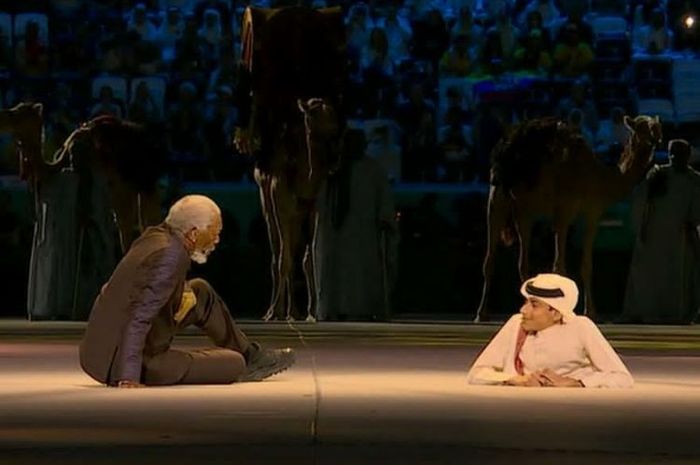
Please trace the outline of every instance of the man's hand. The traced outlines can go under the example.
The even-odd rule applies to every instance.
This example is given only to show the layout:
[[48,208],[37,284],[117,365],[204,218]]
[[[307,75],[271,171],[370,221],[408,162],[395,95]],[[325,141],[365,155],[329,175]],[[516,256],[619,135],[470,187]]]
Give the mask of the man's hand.
[[559,375],[550,369],[544,369],[546,370],[539,371],[534,374],[538,379],[540,381],[542,386],[549,387],[585,387],[579,380],[572,378]]
[[503,384],[511,386],[530,387],[535,387],[542,386],[541,382],[539,378],[536,374],[532,374],[528,375],[521,375],[513,377],[503,383]]
[[122,380],[117,382],[116,387],[119,388],[141,388],[145,387],[145,385],[134,381],[128,380]]

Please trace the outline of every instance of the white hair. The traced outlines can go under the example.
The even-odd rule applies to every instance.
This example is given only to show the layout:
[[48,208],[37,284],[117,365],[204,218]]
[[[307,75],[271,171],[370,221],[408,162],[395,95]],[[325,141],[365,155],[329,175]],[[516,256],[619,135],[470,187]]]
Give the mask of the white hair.
[[205,229],[211,225],[217,215],[221,216],[221,211],[214,201],[207,197],[202,195],[186,195],[172,205],[164,222],[175,229],[185,233],[194,228],[201,230]]

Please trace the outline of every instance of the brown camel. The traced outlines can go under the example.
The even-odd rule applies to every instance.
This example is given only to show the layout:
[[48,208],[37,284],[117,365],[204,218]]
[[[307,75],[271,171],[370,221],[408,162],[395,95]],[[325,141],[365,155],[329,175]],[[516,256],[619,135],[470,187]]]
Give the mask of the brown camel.
[[83,124],[68,137],[60,151],[63,158],[67,152],[78,173],[83,173],[93,168],[97,168],[105,178],[112,207],[115,213],[122,252],[126,252],[131,244],[141,233],[145,227],[157,224],[162,220],[158,187],[158,179],[165,171],[167,156],[165,141],[162,136],[164,132],[161,127],[148,127],[109,116],[99,116]]
[[483,266],[484,282],[481,299],[475,321],[486,321],[490,318],[487,303],[494,266],[494,256],[500,237],[506,237],[510,222],[514,223],[520,244],[519,255],[519,270],[521,281],[529,277],[528,251],[533,223],[539,219],[551,219],[555,235],[555,256],[553,269],[555,273],[565,274],[567,236],[569,228],[580,215],[583,219],[584,227],[581,267],[580,271],[584,290],[584,311],[587,316],[595,319],[596,313],[591,291],[592,251],[600,217],[610,205],[624,198],[643,177],[651,163],[656,145],[661,142],[661,125],[658,119],[640,115],[633,119],[625,116],[625,123],[631,133],[617,167],[607,166],[599,160],[581,136],[553,118],[533,120],[522,123],[498,143],[492,154],[491,185],[487,208],[488,226],[487,250]]
[[272,255],[272,296],[271,303],[263,319],[294,319],[299,317],[295,299],[295,277],[300,262],[305,276],[307,295],[307,321],[315,321],[316,294],[314,277],[313,244],[316,227],[315,201],[321,186],[330,170],[335,151],[334,141],[338,138],[339,122],[334,108],[322,99],[313,98],[305,102],[299,101],[300,118],[288,125],[286,131],[273,141],[273,154],[267,167],[257,163],[254,172],[259,187],[262,210],[267,225]]
[[242,49],[238,91],[241,113],[234,140],[239,152],[255,156],[255,178],[259,186],[262,209],[267,225],[272,255],[272,296],[270,305],[263,319],[304,318],[297,310],[295,295],[295,277],[302,268],[306,279],[307,305],[306,320],[313,321],[316,303],[312,246],[316,226],[315,199],[339,152],[337,142],[343,125],[342,98],[346,64],[343,14],[339,7],[316,10],[304,7],[293,6],[272,9],[246,8],[243,19],[241,38]]
[[74,169],[80,173],[92,166],[97,166],[106,178],[119,229],[122,251],[126,250],[144,226],[158,223],[160,219],[160,208],[157,189],[157,179],[164,165],[163,151],[159,149],[159,145],[144,128],[129,122],[109,117],[98,117],[82,125],[70,135],[51,160],[47,160],[43,154],[43,106],[38,103],[21,103],[11,109],[0,111],[0,131],[13,134],[20,159],[20,177],[27,182],[34,197],[35,209],[42,183],[53,174],[64,169]]

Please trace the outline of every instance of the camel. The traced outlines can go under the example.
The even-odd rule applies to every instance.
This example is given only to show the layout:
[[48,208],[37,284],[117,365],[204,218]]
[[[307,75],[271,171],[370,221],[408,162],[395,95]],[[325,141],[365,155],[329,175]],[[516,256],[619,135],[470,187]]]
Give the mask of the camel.
[[500,238],[506,242],[510,226],[514,224],[519,241],[519,273],[522,281],[530,277],[528,253],[533,223],[539,219],[547,219],[551,221],[555,235],[555,255],[553,269],[556,273],[565,274],[567,236],[569,228],[579,216],[583,218],[584,228],[580,274],[582,279],[584,300],[584,314],[594,320],[596,311],[591,291],[592,261],[593,246],[601,216],[610,205],[623,199],[644,176],[653,158],[655,146],[661,143],[661,124],[658,118],[641,115],[635,118],[625,117],[625,124],[631,133],[617,166],[607,166],[597,158],[581,136],[553,118],[539,119],[523,122],[497,144],[492,153],[491,184],[487,212],[488,228],[487,249],[483,265],[484,284],[475,322],[489,320],[488,298],[495,261],[494,256]]
[[[155,225],[162,221],[158,180],[165,171],[167,160],[167,153],[162,127],[148,127],[109,116],[99,116],[84,123],[67,138],[60,150],[61,158],[67,153],[78,173],[85,172],[92,167],[97,168],[105,178],[119,233],[120,244],[122,253],[126,252],[131,244],[147,226]],[[85,147],[78,150],[77,157],[74,151],[75,146]]]
[[336,149],[334,142],[338,138],[339,124],[334,108],[323,99],[313,98],[305,102],[300,100],[298,106],[302,119],[287,126],[287,131],[273,142],[273,155],[267,167],[257,162],[254,171],[255,180],[259,186],[262,211],[267,225],[271,251],[272,297],[270,305],[263,319],[267,321],[274,318],[293,320],[299,316],[296,308],[295,291],[295,279],[298,263],[302,264],[307,289],[307,308],[306,321],[315,322],[316,295],[314,274],[313,243],[316,227],[316,217],[315,202],[323,182],[329,174]]
[[[301,268],[305,276],[307,296],[306,321],[314,321],[316,301],[312,244],[316,226],[315,200],[323,182],[333,168],[344,121],[342,109],[342,98],[346,59],[342,9],[337,7],[317,10],[305,7],[293,6],[271,9],[247,7],[244,14],[241,37],[242,48],[239,89],[242,113],[234,141],[239,151],[255,157],[254,176],[259,187],[262,211],[266,221],[271,251],[272,298],[263,320],[300,318],[295,299],[295,277]],[[249,110],[250,116],[243,116]]]
[[0,111],[0,132],[7,132],[13,135],[20,159],[20,177],[28,183],[30,191],[34,196],[35,213],[38,214],[38,193],[43,183],[53,174],[65,169],[73,169],[80,173],[94,166],[98,167],[107,180],[111,200],[118,226],[122,252],[126,251],[131,243],[145,226],[160,222],[160,206],[157,189],[157,179],[164,167],[165,153],[145,128],[129,122],[110,117],[97,117],[83,124],[70,135],[51,160],[47,160],[43,154],[43,106],[39,103],[21,103],[12,108]]

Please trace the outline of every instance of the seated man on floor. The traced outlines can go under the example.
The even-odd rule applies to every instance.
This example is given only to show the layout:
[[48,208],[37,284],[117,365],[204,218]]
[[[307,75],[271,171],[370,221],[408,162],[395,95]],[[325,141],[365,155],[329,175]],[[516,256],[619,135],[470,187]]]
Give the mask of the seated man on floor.
[[[147,229],[131,246],[95,300],[80,349],[80,364],[84,371],[94,379],[110,386],[129,388],[150,385],[195,384],[226,384],[238,381],[258,381],[285,370],[294,363],[294,354],[291,349],[266,350],[255,342],[250,342],[233,320],[226,305],[206,281],[200,279],[186,280],[191,260],[203,264],[217,244],[222,226],[221,213],[217,205],[206,196],[190,195],[182,198],[172,206],[164,223]],[[217,347],[203,350],[177,350],[170,347],[176,331],[192,324],[202,329]]]
[[469,384],[559,387],[632,387],[633,380],[628,370],[593,322],[585,316],[577,316],[574,311],[579,295],[576,284],[568,278],[555,274],[540,274],[522,284],[521,292],[525,299],[519,314],[513,315],[494,337],[478,357],[469,371],[468,380]]

